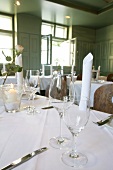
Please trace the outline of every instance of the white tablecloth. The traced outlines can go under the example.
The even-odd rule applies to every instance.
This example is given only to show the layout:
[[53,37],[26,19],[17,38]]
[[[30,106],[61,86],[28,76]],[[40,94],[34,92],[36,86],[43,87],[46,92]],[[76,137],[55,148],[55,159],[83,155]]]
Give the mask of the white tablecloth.
[[[52,76],[40,76],[39,78],[40,90],[46,90],[48,86],[49,86],[51,82]],[[67,76],[67,82],[68,86],[71,81],[71,77],[69,76]],[[73,79],[73,81],[76,81],[76,77],[78,76],[74,76]]]
[[[109,82],[105,81],[103,82],[91,82],[91,86],[90,97],[90,106],[93,107],[94,98],[94,94],[97,89],[101,86],[106,84],[110,84],[108,83],[113,84],[113,82]],[[78,95],[81,95],[82,81],[78,81],[74,82],[75,93]]]
[[[74,169],[67,166],[61,161],[61,155],[65,150],[54,149],[50,147],[49,143],[49,139],[55,136],[58,136],[60,127],[59,128],[60,119],[58,114],[55,109],[44,110],[40,109],[42,113],[33,115],[27,115],[25,110],[14,114],[4,112],[4,107],[1,107],[0,110],[0,168],[10,163],[16,159],[37,149],[45,146],[48,147],[48,151],[44,152],[21,165],[15,168],[15,170],[70,170]],[[88,159],[87,165],[81,169],[86,170],[113,170],[113,129],[106,126],[98,126],[91,121],[98,121],[98,116],[102,117],[100,118],[108,116],[107,114],[95,111],[91,111],[90,119],[87,125],[83,131],[82,131],[78,137],[77,143],[77,147],[79,151],[87,155]],[[49,100],[46,98],[38,96],[40,97],[35,101],[35,105],[38,109],[49,104]],[[63,134],[69,136],[71,135],[64,123],[63,125]],[[21,108],[27,104],[27,100],[22,100]]]

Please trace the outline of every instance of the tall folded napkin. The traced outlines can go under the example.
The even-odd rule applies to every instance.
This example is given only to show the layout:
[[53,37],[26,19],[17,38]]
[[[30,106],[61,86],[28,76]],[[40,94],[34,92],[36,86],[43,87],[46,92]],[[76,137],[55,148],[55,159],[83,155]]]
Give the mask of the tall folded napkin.
[[89,99],[90,97],[91,80],[92,76],[92,70],[93,56],[90,52],[84,59],[83,61],[83,65],[82,78],[82,82],[81,97],[79,107],[79,109],[86,109],[86,105],[85,107],[83,100],[84,102],[84,99]]
[[[23,68],[21,72],[17,72],[16,74],[17,82],[18,85],[23,85]],[[20,54],[20,55],[15,57],[15,64],[21,66],[19,67],[23,67],[22,62],[22,54]]]

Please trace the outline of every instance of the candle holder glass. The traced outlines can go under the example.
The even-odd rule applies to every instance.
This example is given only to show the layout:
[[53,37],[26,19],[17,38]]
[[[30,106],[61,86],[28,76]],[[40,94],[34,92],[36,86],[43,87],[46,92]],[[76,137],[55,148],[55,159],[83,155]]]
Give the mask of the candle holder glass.
[[21,99],[23,92],[23,87],[22,85],[12,84],[5,84],[7,85],[3,85],[1,88],[2,95],[3,101],[3,102],[5,109],[6,112],[10,112],[11,113],[16,112],[20,110]]

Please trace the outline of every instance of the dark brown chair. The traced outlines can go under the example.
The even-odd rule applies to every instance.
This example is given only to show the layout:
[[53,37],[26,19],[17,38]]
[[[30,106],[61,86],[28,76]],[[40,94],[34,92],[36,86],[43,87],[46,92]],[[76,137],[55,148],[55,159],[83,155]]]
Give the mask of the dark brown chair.
[[50,85],[48,85],[45,91],[45,96],[48,97],[49,97],[49,91]]
[[[66,90],[66,85],[67,87],[66,82],[66,76],[62,76],[62,88],[59,92],[57,86],[57,78],[54,82],[54,86],[52,88],[50,96],[51,95],[54,99],[54,97],[60,100],[62,100],[65,93],[65,96],[67,91]],[[45,96],[48,97],[49,97],[49,90],[50,86],[49,84],[45,92]]]
[[82,80],[82,74],[78,74],[76,80]]
[[94,104],[93,109],[96,110],[108,113],[113,114],[113,84],[107,84],[105,85],[104,85],[100,87],[95,91],[94,96]]
[[112,81],[113,83],[113,74],[109,74],[107,77],[107,81]]

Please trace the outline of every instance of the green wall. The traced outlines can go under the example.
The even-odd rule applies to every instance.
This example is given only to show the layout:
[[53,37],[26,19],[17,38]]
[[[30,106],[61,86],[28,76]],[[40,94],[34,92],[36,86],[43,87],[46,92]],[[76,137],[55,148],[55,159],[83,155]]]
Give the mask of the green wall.
[[79,26],[73,26],[72,33],[73,38],[76,37],[77,37],[77,48],[76,63],[76,67],[78,72],[81,72],[82,70],[82,62],[85,56],[90,52],[92,53],[94,58],[93,63],[93,64],[95,67],[96,70],[100,64],[101,68],[101,70],[100,74],[103,75],[108,75],[109,73],[113,73],[113,25],[109,25],[111,26],[104,27],[100,29],[96,29],[98,30],[83,27]]
[[29,69],[38,69],[40,68],[41,60],[41,18],[36,17],[36,16],[25,14],[18,14],[17,17],[17,34],[18,44],[20,44],[24,47],[23,58],[23,66],[24,70]]

